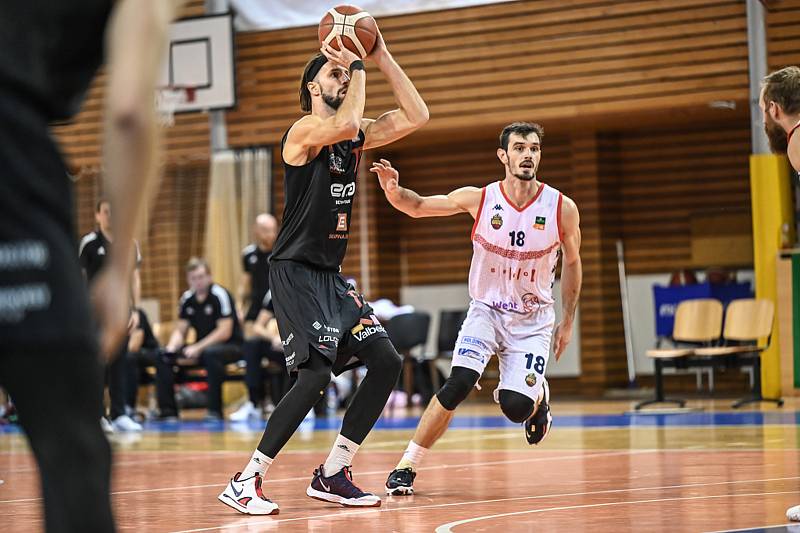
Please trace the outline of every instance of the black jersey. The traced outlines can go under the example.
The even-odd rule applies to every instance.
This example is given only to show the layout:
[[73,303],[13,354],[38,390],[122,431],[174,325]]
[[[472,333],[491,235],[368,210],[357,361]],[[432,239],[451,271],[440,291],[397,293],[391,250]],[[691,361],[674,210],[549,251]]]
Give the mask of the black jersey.
[[[297,261],[323,270],[338,270],[345,255],[350,230],[352,205],[356,190],[356,177],[365,136],[360,129],[357,138],[323,147],[315,158],[302,166],[295,166],[284,163],[285,208],[281,228],[275,244],[272,259]],[[281,145],[282,153],[288,132],[284,135]]]
[[[99,229],[84,236],[81,241],[79,247],[79,258],[81,266],[86,273],[87,280],[91,282],[103,266],[108,255],[110,253],[111,243]],[[141,255],[138,243],[134,240],[135,252],[135,265],[137,269],[141,263]]]
[[269,290],[269,258],[272,252],[263,250],[255,244],[251,244],[242,251],[243,270],[251,275],[251,283],[250,306],[247,314],[248,320],[254,320],[253,314],[257,315],[265,296]]
[[144,337],[142,347],[144,349],[154,350],[159,348],[159,343],[153,332],[146,313],[141,309],[137,309],[139,320],[139,324],[138,329],[142,329]]
[[46,0],[11,0],[3,3],[0,21],[0,90],[35,109],[49,121],[68,119],[77,113],[97,69],[103,60],[105,31],[114,0],[72,0],[65,2]]
[[180,319],[187,320],[197,335],[197,340],[203,339],[216,328],[217,321],[223,318],[233,318],[233,329],[230,338],[221,342],[242,343],[243,336],[230,293],[222,286],[212,283],[205,299],[201,302],[194,291],[188,290],[182,296],[180,303],[179,315]]
[[72,183],[49,126],[52,121],[68,119],[76,113],[103,58],[105,32],[113,0],[72,0],[68,1],[32,0],[3,1],[0,13],[0,169],[0,259],[0,288],[0,352],[8,345],[26,347],[40,346],[94,350],[94,332],[91,326],[86,289],[76,254]]

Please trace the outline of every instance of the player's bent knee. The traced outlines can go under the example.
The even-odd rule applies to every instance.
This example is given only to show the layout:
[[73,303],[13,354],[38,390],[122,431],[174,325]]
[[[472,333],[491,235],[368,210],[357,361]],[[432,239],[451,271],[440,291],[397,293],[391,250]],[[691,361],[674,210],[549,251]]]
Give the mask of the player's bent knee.
[[472,389],[478,381],[480,374],[474,370],[463,367],[453,367],[451,373],[437,394],[438,401],[446,410],[453,410],[462,402],[466,399]]
[[389,339],[383,338],[377,340],[367,348],[368,356],[364,359],[367,367],[368,371],[374,371],[383,375],[392,376],[396,379],[399,375],[402,369],[402,365],[403,361],[402,357],[396,350]]
[[523,423],[532,413],[535,406],[534,400],[523,394],[513,391],[500,389],[499,394],[499,400],[502,412],[511,421],[517,423]]

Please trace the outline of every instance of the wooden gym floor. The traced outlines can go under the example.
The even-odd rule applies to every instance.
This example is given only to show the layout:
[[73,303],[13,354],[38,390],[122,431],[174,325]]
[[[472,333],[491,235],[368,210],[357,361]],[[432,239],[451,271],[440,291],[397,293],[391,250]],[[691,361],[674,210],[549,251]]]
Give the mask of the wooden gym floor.
[[[384,532],[451,531],[631,532],[800,531],[800,524],[788,525],[784,514],[787,507],[800,503],[800,417],[798,400],[789,400],[781,410],[766,404],[732,412],[726,400],[692,402],[704,411],[677,415],[626,415],[630,402],[553,402],[554,424],[550,437],[539,447],[528,447],[520,427],[504,421],[495,405],[463,405],[448,433],[427,456],[415,483],[417,493],[410,497],[384,497],[381,508],[364,510],[346,509],[304,496],[313,469],[326,457],[340,420],[317,419],[315,428],[304,427],[276,460],[265,483],[265,494],[282,506],[279,516],[241,516],[215,499],[231,475],[244,466],[261,435],[261,424],[230,425],[195,422],[167,425],[149,424],[143,434],[112,436],[115,452],[113,499],[119,531],[147,532],[242,531]],[[43,523],[37,471],[22,435],[12,428],[2,428],[0,438],[0,532],[42,531]],[[364,490],[381,493],[384,481],[413,433],[419,410],[381,419],[355,459],[354,479]]]

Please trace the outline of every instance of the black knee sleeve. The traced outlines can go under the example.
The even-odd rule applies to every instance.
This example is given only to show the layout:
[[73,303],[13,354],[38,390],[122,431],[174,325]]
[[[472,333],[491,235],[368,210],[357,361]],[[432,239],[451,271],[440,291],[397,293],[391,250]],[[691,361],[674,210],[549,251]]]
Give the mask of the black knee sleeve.
[[499,390],[499,400],[502,411],[509,420],[516,423],[523,423],[532,413],[536,403],[529,397],[517,392],[509,390]]
[[471,369],[456,366],[452,368],[451,374],[437,394],[437,397],[441,405],[448,410],[454,410],[468,395],[477,382],[480,376],[479,373]]

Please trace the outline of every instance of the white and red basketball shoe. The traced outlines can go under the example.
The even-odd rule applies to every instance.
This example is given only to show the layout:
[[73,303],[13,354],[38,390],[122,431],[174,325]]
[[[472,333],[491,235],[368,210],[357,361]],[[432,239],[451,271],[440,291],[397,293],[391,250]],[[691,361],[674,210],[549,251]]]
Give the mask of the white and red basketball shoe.
[[241,472],[238,472],[230,481],[226,487],[218,497],[219,501],[225,504],[243,514],[258,515],[264,515],[279,514],[279,509],[278,505],[266,498],[263,494],[261,486],[262,484],[262,478],[258,473],[246,478],[241,478]]

